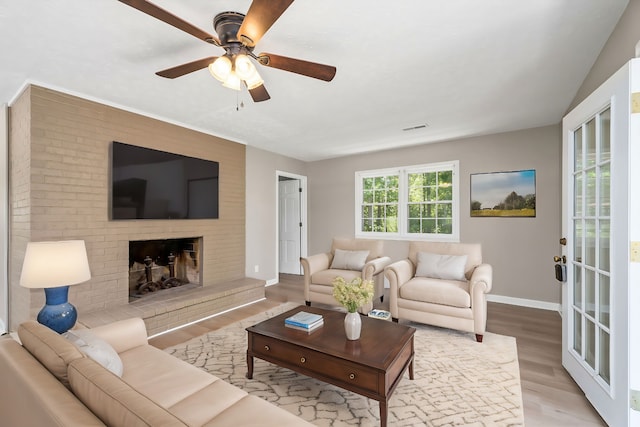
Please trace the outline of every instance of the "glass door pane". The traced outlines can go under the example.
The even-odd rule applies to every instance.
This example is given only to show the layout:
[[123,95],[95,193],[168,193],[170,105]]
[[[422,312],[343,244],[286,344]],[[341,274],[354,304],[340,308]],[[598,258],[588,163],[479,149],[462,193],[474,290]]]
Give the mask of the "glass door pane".
[[591,372],[607,385],[610,385],[610,320],[611,316],[610,295],[610,214],[611,186],[610,167],[611,163],[610,118],[610,109],[607,108],[575,130],[573,136],[574,155],[573,188],[574,199],[572,204],[573,210],[572,221],[574,257],[571,261],[573,270],[571,316],[573,323],[571,342],[574,356]]

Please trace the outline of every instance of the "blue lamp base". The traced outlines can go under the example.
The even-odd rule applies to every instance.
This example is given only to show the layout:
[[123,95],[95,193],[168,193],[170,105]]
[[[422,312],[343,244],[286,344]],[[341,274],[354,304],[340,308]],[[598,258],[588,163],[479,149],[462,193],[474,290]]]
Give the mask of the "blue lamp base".
[[75,307],[68,302],[68,294],[69,286],[62,286],[54,288],[45,288],[46,303],[39,313],[37,317],[38,322],[61,334],[69,330],[75,325],[77,318],[77,312]]

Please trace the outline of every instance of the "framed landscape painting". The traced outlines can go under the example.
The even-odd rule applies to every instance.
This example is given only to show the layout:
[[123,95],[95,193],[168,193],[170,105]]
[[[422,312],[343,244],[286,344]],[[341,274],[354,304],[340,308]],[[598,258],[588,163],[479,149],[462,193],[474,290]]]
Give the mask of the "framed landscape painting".
[[471,217],[536,217],[536,183],[535,170],[528,170],[471,174],[471,180],[470,195],[471,199],[470,208]]

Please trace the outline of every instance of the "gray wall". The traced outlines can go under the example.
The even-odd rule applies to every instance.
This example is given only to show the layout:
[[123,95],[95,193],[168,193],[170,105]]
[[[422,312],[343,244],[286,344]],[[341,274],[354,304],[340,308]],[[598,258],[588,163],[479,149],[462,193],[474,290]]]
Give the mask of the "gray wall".
[[[560,252],[558,243],[561,227],[561,134],[560,125],[445,142],[308,163],[307,170],[309,189],[309,254],[328,251],[333,236],[353,237],[355,233],[355,195],[354,184],[356,171],[455,160],[460,160],[460,178],[461,242],[482,242],[484,260],[494,266],[494,281],[493,294],[502,297],[546,302],[555,304],[560,303],[560,287],[553,277],[553,256]],[[521,170],[536,169],[537,213],[536,218],[470,218],[469,186],[471,173]],[[395,260],[406,258],[408,251],[408,241],[385,241],[385,252]]]
[[[484,259],[494,265],[494,285],[493,294],[510,298],[560,303],[560,287],[553,277],[552,257],[560,252],[558,243],[561,227],[561,129],[559,125],[507,133],[309,163],[302,162],[247,146],[247,276],[276,280],[276,198],[275,171],[280,170],[308,176],[309,254],[328,250],[332,236],[354,236],[355,195],[354,190],[354,171],[459,159],[460,163],[461,205],[461,241],[483,243]],[[537,170],[537,217],[533,219],[513,218],[469,218],[469,174],[479,172],[503,171],[533,168]],[[640,39],[640,0],[630,0],[628,6],[567,111],[573,108],[630,59],[635,56],[635,45]],[[401,241],[385,241],[385,249],[394,260],[406,256],[408,243]],[[253,265],[260,265],[260,274],[253,273]]]
[[[246,153],[246,276],[263,279],[271,283],[277,281],[277,271],[278,255],[276,251],[278,237],[277,232],[277,190],[276,171],[285,172],[300,175],[305,175],[306,163],[301,161],[262,150],[247,145]],[[255,265],[259,265],[259,272],[255,273]]]
[[631,59],[635,57],[635,46],[640,40],[640,0],[630,0],[628,5],[611,35],[602,50],[587,76],[583,82],[568,111],[572,109],[576,106],[612,75]]

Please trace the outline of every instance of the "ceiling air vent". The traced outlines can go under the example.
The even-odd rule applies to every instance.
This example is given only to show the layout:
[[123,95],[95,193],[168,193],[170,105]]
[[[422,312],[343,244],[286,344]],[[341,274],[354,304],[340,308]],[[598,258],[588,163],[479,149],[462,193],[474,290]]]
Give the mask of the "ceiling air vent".
[[424,123],[426,124],[415,125],[417,126],[408,127],[401,130],[403,131],[411,131],[420,129],[428,127],[428,124]]

